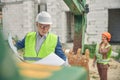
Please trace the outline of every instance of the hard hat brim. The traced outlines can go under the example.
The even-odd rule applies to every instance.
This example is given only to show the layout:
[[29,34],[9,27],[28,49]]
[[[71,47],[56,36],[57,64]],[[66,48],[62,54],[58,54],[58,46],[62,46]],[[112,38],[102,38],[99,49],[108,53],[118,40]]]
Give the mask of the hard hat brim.
[[50,24],[51,26],[52,22],[39,22],[37,23],[44,24]]

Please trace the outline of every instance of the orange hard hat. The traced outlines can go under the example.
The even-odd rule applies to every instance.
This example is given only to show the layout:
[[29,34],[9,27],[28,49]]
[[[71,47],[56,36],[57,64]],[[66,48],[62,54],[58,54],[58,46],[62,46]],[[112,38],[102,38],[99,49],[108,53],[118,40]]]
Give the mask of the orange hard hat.
[[111,34],[108,32],[103,32],[102,35],[104,35],[108,40],[109,42],[111,38]]

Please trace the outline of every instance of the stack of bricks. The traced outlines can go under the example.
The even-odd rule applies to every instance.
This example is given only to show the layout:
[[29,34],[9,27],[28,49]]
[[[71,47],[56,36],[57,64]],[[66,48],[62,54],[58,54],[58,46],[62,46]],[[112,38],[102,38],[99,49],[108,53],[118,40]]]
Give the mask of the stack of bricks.
[[[81,54],[81,49],[78,49],[76,55],[71,49],[67,55],[69,64],[72,66],[81,66],[85,68],[88,72],[88,75],[89,73],[89,64],[88,66],[89,60],[89,50],[87,48],[84,55]],[[89,75],[88,76],[88,80],[89,80]]]

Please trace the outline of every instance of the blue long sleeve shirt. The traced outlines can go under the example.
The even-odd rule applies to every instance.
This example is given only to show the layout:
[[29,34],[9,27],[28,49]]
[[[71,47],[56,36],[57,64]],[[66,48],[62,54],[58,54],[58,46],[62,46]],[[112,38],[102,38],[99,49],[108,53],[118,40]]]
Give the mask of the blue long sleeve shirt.
[[[60,41],[58,36],[57,46],[56,44],[55,53],[57,55],[65,61],[66,61],[66,57],[62,49],[62,47]],[[25,37],[23,40],[16,42],[16,45],[14,45],[18,48],[16,49],[21,49],[25,47]]]

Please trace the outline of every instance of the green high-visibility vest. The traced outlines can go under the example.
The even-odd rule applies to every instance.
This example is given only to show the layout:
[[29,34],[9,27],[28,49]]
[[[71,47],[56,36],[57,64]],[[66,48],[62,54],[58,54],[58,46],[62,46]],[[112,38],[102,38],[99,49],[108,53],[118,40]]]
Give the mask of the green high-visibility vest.
[[99,51],[99,44],[97,44],[96,49],[96,51],[97,63],[108,64],[108,63],[110,60],[111,55],[112,51],[111,45],[109,43],[105,48],[111,47],[110,48],[110,49],[108,53],[107,54],[107,59],[103,59],[102,53],[101,55],[98,51]]
[[55,48],[57,44],[57,35],[50,33],[48,33],[48,34],[45,41],[43,42],[39,51],[38,52],[37,54],[35,46],[36,46],[36,32],[31,32],[27,34],[25,40],[25,52],[23,56],[26,61],[33,62],[41,59],[42,58],[46,57],[47,56],[51,53],[55,51]]

